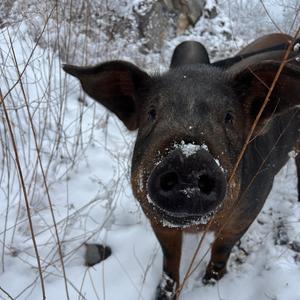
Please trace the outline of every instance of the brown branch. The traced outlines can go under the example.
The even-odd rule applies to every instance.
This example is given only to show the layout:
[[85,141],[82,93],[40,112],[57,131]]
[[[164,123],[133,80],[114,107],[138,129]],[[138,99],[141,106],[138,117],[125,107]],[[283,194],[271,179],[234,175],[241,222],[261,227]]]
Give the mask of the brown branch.
[[295,15],[292,23],[289,30],[289,34],[291,34],[291,32],[296,22],[297,18],[299,14],[300,8],[300,6],[299,7],[298,5],[297,10],[295,6],[296,11],[296,14]]
[[207,230],[204,231],[198,244],[193,256],[186,272],[184,278],[182,282],[179,286],[176,292],[176,299],[178,298],[188,278],[189,278],[193,271],[192,270],[193,265],[198,254],[203,243],[205,237],[212,223],[213,219],[212,217],[207,226]]
[[[262,105],[254,121],[245,141],[236,163],[230,176],[228,182],[229,185],[233,179],[239,165],[245,153],[245,152],[257,125],[274,89],[282,71],[288,61],[288,57],[291,51],[292,51],[293,45],[297,38],[300,32],[300,27],[299,27],[290,44],[286,51],[284,56],[275,76],[266,96]],[[204,238],[208,232],[212,223],[213,217],[208,224],[199,242],[190,264],[186,273],[183,281],[176,292],[177,300],[183,288],[186,281],[190,276],[194,272],[195,268],[191,271],[192,266],[200,249],[203,242]],[[218,237],[229,221],[226,221],[217,233],[215,237]],[[233,208],[235,208],[239,198],[233,203]],[[231,215],[234,214],[232,210]],[[205,253],[206,256],[209,251]],[[253,181],[252,181],[249,186],[250,186]],[[229,216],[228,220],[231,218]]]
[[[294,113],[287,124],[287,125],[283,131],[281,133],[274,144],[272,148],[268,154],[264,159],[261,164],[258,170],[253,177],[250,182],[247,186],[242,194],[239,198],[239,199],[243,199],[246,193],[249,189],[254,181],[254,180],[261,171],[264,165],[268,158],[271,154],[275,148],[278,144],[281,138],[286,131],[290,123],[293,119],[294,118],[296,113]],[[200,261],[194,268],[191,272],[190,275],[192,274],[203,260],[208,253],[210,249],[208,249],[205,253]],[[235,201],[235,202],[233,205],[232,211],[228,217],[228,220],[230,220],[232,215],[233,214],[235,209],[238,202],[239,201]],[[218,237],[223,229],[227,223],[226,221],[223,227],[217,232],[216,237]]]
[[11,141],[13,146],[13,150],[15,155],[15,160],[22,190],[25,202],[28,221],[29,223],[30,231],[34,249],[38,267],[41,285],[43,299],[46,299],[45,286],[42,271],[41,263],[37,245],[34,232],[33,225],[31,217],[31,211],[29,201],[27,194],[25,183],[22,170],[15,139],[9,115],[8,114],[5,103],[3,100],[1,89],[0,90],[0,101],[3,108],[4,113],[8,128]]
[[288,57],[293,48],[293,45],[297,38],[300,32],[300,27],[299,27],[288,48],[286,51],[281,63],[278,69],[271,85],[266,96],[262,105],[254,121],[245,141],[236,163],[230,176],[228,182],[228,184],[230,184],[244,155],[252,136],[264,110],[266,106],[270,99],[270,97],[283,70],[287,62]]
[[14,298],[5,290],[0,286],[0,291],[1,291],[10,299],[14,300]]
[[67,299],[69,300],[69,296],[67,282],[65,269],[62,250],[61,243],[59,237],[56,221],[54,213],[51,199],[46,178],[44,170],[41,159],[40,151],[37,140],[37,136],[29,106],[28,100],[25,91],[20,72],[11,37],[8,30],[8,34],[11,47],[13,56],[13,60],[19,77],[19,82],[21,90],[24,100],[31,128],[33,135],[38,161],[42,175],[44,185],[49,206],[52,220],[54,227],[55,234],[57,242],[59,256],[60,258],[63,274]]

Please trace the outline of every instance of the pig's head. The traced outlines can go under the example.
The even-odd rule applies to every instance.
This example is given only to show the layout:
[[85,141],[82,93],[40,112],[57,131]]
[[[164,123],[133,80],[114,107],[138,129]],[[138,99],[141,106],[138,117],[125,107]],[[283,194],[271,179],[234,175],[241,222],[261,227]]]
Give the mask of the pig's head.
[[[238,196],[240,183],[239,170],[228,185],[228,180],[252,124],[262,104],[279,65],[277,62],[267,62],[255,64],[248,68],[228,70],[224,71],[207,64],[178,65],[162,75],[150,75],[131,63],[120,61],[112,61],[92,67],[81,67],[65,65],[64,70],[79,79],[85,92],[118,116],[129,130],[138,130],[132,161],[132,188],[144,211],[152,221],[161,222],[176,227],[207,223],[210,217],[224,204],[229,203]],[[264,125],[275,115],[288,109],[293,105],[292,100],[300,73],[289,66],[284,69],[273,95],[263,114],[255,134],[265,134]],[[290,99],[285,99],[285,90],[290,90]]]

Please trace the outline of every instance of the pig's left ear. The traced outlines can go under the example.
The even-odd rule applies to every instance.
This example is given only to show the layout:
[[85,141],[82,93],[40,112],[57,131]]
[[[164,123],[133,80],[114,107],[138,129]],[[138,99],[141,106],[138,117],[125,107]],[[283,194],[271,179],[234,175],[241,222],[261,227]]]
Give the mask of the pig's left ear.
[[[254,120],[262,106],[278,70],[280,66],[280,62],[272,61],[267,61],[246,67],[233,75],[233,83],[234,89],[247,113],[253,121]],[[264,122],[271,118],[274,115],[283,113],[288,110],[300,105],[300,68],[292,64],[288,64],[283,69],[267,104],[261,116],[260,123]]]
[[78,78],[80,81],[84,91],[90,96],[103,105],[111,111],[116,114],[129,130],[134,130],[138,128],[139,124],[139,118],[138,114],[140,102],[138,98],[137,91],[142,88],[150,78],[148,74],[129,62],[121,61],[112,61],[91,67],[82,67],[70,65],[64,65],[63,68],[66,72]]

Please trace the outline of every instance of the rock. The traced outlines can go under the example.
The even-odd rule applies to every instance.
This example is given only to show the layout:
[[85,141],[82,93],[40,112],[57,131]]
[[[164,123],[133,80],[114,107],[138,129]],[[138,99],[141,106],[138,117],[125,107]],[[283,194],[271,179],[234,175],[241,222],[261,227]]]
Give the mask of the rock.
[[296,252],[299,252],[300,254],[300,241],[292,241],[294,242],[290,243],[290,245],[289,245],[292,250]]
[[92,266],[98,263],[99,263],[109,257],[112,253],[111,248],[107,246],[104,246],[100,244],[85,244],[86,248],[85,261],[85,265],[88,266]]
[[[205,0],[162,0],[158,1],[150,0],[143,0],[145,1],[140,1],[135,5],[133,9],[138,28],[139,34],[143,41],[140,51],[144,53],[151,51],[159,52],[165,41],[171,38],[184,33],[189,26],[194,26],[202,16],[205,9],[208,17],[212,18],[211,13],[210,9],[205,8],[206,2]],[[217,13],[216,9],[214,6],[215,11],[212,15]]]
[[206,0],[163,0],[163,1],[169,10],[175,12],[177,16],[177,31],[176,29],[177,35],[183,34],[182,33],[190,26],[194,26],[203,14],[204,8],[206,4]]
[[141,1],[137,4],[133,8],[139,34],[139,35],[142,40],[142,46],[140,50],[142,53],[146,53],[150,51],[159,52],[163,45],[166,40],[175,35],[175,24],[176,14],[169,11],[163,1],[149,1]]

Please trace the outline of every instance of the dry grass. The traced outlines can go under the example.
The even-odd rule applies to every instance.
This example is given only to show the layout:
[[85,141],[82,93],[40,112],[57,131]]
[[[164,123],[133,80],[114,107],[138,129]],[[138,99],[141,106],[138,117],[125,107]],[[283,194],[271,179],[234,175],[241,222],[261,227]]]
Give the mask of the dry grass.
[[[53,204],[53,192],[55,186],[63,181],[66,188],[65,204],[69,207],[68,180],[84,157],[89,146],[95,142],[96,128],[102,127],[104,137],[107,137],[108,114],[99,115],[94,105],[89,103],[83,94],[76,108],[75,119],[71,121],[67,119],[68,98],[77,87],[71,85],[58,66],[57,55],[66,61],[84,65],[94,62],[95,57],[105,58],[99,50],[105,53],[111,52],[112,46],[103,42],[99,39],[93,44],[94,29],[89,19],[88,9],[84,11],[79,31],[75,24],[67,21],[83,7],[73,0],[64,2],[63,11],[56,1],[41,5],[40,11],[24,11],[24,15],[19,15],[14,24],[2,30],[0,34],[1,43],[5,45],[5,50],[0,50],[0,73],[1,79],[0,102],[0,180],[0,197],[5,200],[0,212],[5,217],[0,233],[1,255],[1,271],[5,272],[7,266],[6,255],[15,256],[23,263],[38,271],[36,279],[17,295],[13,296],[1,286],[0,290],[10,299],[17,299],[40,287],[42,299],[46,299],[47,289],[45,281],[48,277],[53,276],[62,279],[64,283],[66,299],[70,299],[69,289],[76,291],[79,299],[85,299],[82,291],[85,280],[90,280],[94,288],[96,299],[105,299],[105,289],[99,293],[88,270],[83,276],[81,287],[77,287],[69,280],[65,270],[65,264],[70,262],[83,243],[92,239],[111,221],[118,201],[124,191],[125,178],[128,174],[128,160],[124,161],[123,152],[116,153],[107,146],[107,140],[101,141],[101,145],[118,167],[108,186],[98,181],[99,193],[85,205],[71,212],[67,207],[65,216],[57,218],[58,213]],[[72,240],[68,240],[68,231],[77,219],[89,217],[89,212],[104,199],[107,201],[107,216],[91,231],[85,231]],[[261,114],[285,63],[283,61],[259,114],[252,127],[236,165],[237,166],[244,153]],[[204,238],[204,233],[194,254],[187,272],[178,292],[178,296],[186,281],[195,269],[194,262]],[[157,250],[146,265],[139,263],[144,270],[142,285],[138,287],[132,282],[141,297],[143,286],[157,252]],[[18,244],[17,236],[19,232],[28,237],[22,250],[24,255],[19,255],[19,249],[13,247]],[[114,59],[123,52],[130,56],[128,48],[123,45],[109,57]],[[33,42],[27,38],[19,41],[24,33],[24,25],[31,34]],[[127,149],[131,147],[131,141],[119,130]],[[140,56],[135,59],[142,65],[148,63],[144,56]],[[296,20],[299,10],[297,9],[291,29],[295,31]],[[51,219],[46,220],[44,212],[50,210]],[[164,57],[158,57],[156,62],[164,63]],[[47,239],[43,238],[46,231],[51,233]],[[20,62],[20,53],[25,53],[23,58]],[[106,0],[99,4],[105,6]],[[73,249],[67,248],[69,242]],[[87,120],[86,115],[93,117]],[[33,246],[27,245],[29,240]],[[93,49],[95,54],[91,56]]]

